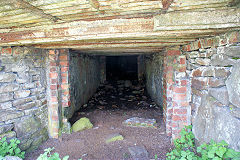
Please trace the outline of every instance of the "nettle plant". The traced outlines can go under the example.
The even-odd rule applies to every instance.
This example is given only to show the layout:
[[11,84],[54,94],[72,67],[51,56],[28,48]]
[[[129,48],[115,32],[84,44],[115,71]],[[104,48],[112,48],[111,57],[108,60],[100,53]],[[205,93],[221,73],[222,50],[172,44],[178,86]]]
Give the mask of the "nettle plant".
[[6,137],[2,137],[4,138],[0,139],[0,158],[4,159],[3,158],[3,157],[8,156],[15,156],[19,157],[23,159],[25,156],[25,152],[21,151],[21,150],[18,146],[19,143],[20,145],[20,140],[15,139],[11,139],[10,142],[11,143],[8,143]]
[[198,147],[196,147],[195,142],[195,137],[193,133],[192,132],[192,126],[186,126],[181,130],[180,134],[180,138],[174,140],[174,145],[175,147],[171,152],[167,153],[167,160],[240,160],[240,152],[236,152],[235,150],[228,148],[228,144],[224,141],[222,141],[218,143],[212,140],[211,141],[210,143],[204,143]]

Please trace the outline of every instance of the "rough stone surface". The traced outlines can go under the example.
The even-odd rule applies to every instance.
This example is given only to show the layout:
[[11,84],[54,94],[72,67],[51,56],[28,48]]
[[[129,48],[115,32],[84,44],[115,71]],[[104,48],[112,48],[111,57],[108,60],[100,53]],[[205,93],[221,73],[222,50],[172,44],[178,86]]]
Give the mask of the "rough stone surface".
[[239,72],[240,74],[240,63],[236,64],[234,66],[231,74],[226,81],[226,84],[229,96],[229,100],[234,106],[235,104],[235,106],[240,108],[240,79]]
[[31,92],[30,90],[22,90],[14,92],[14,98],[19,99],[20,98],[24,98],[29,96]]
[[144,146],[132,146],[134,147],[129,147],[128,150],[130,153],[133,159],[134,160],[145,160],[149,159],[147,150],[146,150]]
[[240,120],[240,108],[239,108],[233,107],[235,108],[231,108],[231,114],[235,117],[239,118]]
[[0,111],[0,116],[1,114],[0,119],[0,121],[6,121],[20,117],[21,117],[25,114],[23,112],[17,111],[13,111],[9,110],[7,111]]
[[205,95],[202,101],[201,105],[197,110],[198,113],[196,117],[194,117],[193,122],[193,131],[197,139],[201,142],[208,142],[212,139],[216,140],[214,141],[219,141],[224,140],[228,143],[229,143],[231,147],[239,151],[240,149],[240,139],[239,134],[240,130],[239,123],[240,125],[240,120],[232,116],[228,107],[222,108],[224,107],[219,107],[216,105],[214,105],[215,101],[206,95]]
[[218,42],[214,48],[203,43],[208,42],[208,39],[200,39],[201,45],[197,47],[202,47],[203,44],[209,47],[208,51],[212,53],[208,55],[204,54],[205,50],[195,48],[195,55],[208,59],[210,66],[196,66],[198,56],[188,56],[191,52],[192,47],[186,53],[188,58],[187,61],[188,66],[195,66],[193,67],[188,67],[187,72],[192,81],[191,82],[192,99],[191,103],[192,109],[191,111],[192,115],[192,119],[193,131],[197,139],[201,142],[208,142],[212,139],[219,141],[224,140],[231,145],[230,147],[239,151],[240,149],[239,131],[240,125],[240,110],[240,80],[239,76],[240,70],[240,65],[239,61],[240,53],[240,48],[239,43],[227,44],[233,40],[238,43],[239,39],[232,37],[227,37],[228,33],[220,36]]
[[19,85],[17,84],[6,84],[1,86],[0,87],[0,93],[13,92],[19,89]]
[[223,54],[216,54],[212,56],[211,60],[211,64],[215,66],[223,66],[221,67],[232,65],[235,63],[236,63],[236,61],[227,56]]
[[11,93],[3,93],[1,94],[0,95],[0,104],[2,102],[6,102],[12,100],[13,100],[13,94]]
[[93,126],[89,119],[85,117],[83,118],[82,118],[77,121],[73,124],[72,129],[74,132],[82,131],[83,130],[92,128]]
[[8,132],[12,130],[14,126],[13,124],[8,124],[4,125],[0,125],[0,134],[2,134]]
[[38,121],[35,117],[31,116],[27,116],[29,117],[25,117],[21,119],[21,120],[16,123],[15,122],[15,127],[14,127],[16,131],[17,135],[17,137],[21,137],[28,134],[31,134],[37,131],[40,126],[41,125],[39,119]]
[[232,57],[239,57],[240,59],[240,46],[231,46],[229,47],[219,47],[218,52],[219,53],[225,54]]
[[36,106],[36,102],[31,102],[17,106],[15,107],[19,110],[27,110]]
[[8,139],[16,138],[16,132],[12,131],[8,131],[10,132],[6,132],[2,134],[0,134],[0,138],[6,137]]
[[148,119],[136,117],[135,117],[128,119],[122,123],[125,125],[135,127],[149,127],[156,128],[156,120],[154,119]]
[[228,92],[226,87],[222,87],[220,88],[210,88],[209,90],[209,94],[215,98],[224,105],[228,105],[229,103],[229,99]]
[[0,73],[0,82],[12,82],[16,79],[16,75],[12,73]]
[[211,60],[207,58],[196,58],[196,60],[195,60],[197,64],[201,65],[206,66],[210,64]]
[[14,156],[6,156],[4,160],[23,160],[21,158]]
[[71,105],[70,107],[66,107],[64,111],[65,117],[68,118],[72,117],[72,116],[76,110],[80,109],[81,106],[87,103],[87,102],[95,92],[100,84],[101,78],[100,80],[101,66],[99,57],[91,57],[83,55],[84,56],[77,55],[77,56],[73,53],[71,53],[70,56],[69,68],[71,75],[70,73],[70,78],[69,80],[71,85],[70,86],[70,91]]
[[106,143],[108,143],[118,141],[124,140],[124,138],[121,134],[117,133],[109,135],[106,139]]

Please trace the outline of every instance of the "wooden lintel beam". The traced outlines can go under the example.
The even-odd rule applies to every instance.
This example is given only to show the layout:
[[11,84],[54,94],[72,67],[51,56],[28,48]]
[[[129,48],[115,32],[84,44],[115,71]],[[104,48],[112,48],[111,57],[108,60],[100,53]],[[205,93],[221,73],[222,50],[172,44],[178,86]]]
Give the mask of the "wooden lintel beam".
[[9,1],[13,3],[10,3],[15,6],[17,8],[21,8],[26,10],[30,12],[35,15],[38,15],[45,19],[51,20],[51,21],[55,22],[59,20],[60,20],[60,19],[56,17],[49,14],[44,13],[44,11],[38,8],[23,0],[11,0]]

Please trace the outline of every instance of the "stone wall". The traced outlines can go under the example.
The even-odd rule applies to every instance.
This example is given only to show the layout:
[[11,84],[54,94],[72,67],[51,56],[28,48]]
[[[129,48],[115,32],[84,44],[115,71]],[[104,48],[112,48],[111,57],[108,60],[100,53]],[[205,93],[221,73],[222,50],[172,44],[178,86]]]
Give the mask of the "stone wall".
[[71,107],[67,108],[67,110],[65,110],[65,117],[69,118],[72,117],[73,113],[79,109],[83,105],[87,102],[96,91],[100,83],[101,79],[100,75],[101,75],[102,68],[100,62],[100,57],[98,56],[89,56],[82,54],[75,53],[71,53],[70,56],[70,87]]
[[159,106],[163,106],[163,68],[163,56],[161,53],[157,53],[150,56],[146,56],[145,58],[146,62],[146,67],[145,71],[146,77],[146,88],[148,92],[151,97]]
[[48,138],[48,134],[47,130],[48,120],[47,118],[48,114],[47,110],[46,87],[46,51],[44,50],[24,47],[9,47],[1,48],[0,46],[0,138],[5,136],[9,138],[9,139],[18,137],[21,141],[20,149],[30,151],[37,148],[40,144]]
[[197,139],[201,142],[208,142],[212,139],[218,141],[225,140],[233,148],[240,151],[240,135],[239,137],[240,129],[240,75],[240,37],[239,32],[235,31],[235,32],[228,33],[212,38],[201,39],[195,42],[183,47],[183,51],[187,58],[187,70],[188,76],[191,81],[191,87],[192,95],[191,99],[193,131]]
[[163,119],[166,124],[166,133],[174,139],[178,137],[181,129],[185,125],[189,125],[191,122],[190,117],[191,119],[191,110],[189,105],[190,97],[190,92],[188,91],[190,87],[188,79],[186,73],[186,59],[185,55],[182,55],[178,47],[174,48],[168,48],[160,53],[156,53],[147,58],[146,59],[146,85],[148,92],[154,101],[159,105],[163,107]]

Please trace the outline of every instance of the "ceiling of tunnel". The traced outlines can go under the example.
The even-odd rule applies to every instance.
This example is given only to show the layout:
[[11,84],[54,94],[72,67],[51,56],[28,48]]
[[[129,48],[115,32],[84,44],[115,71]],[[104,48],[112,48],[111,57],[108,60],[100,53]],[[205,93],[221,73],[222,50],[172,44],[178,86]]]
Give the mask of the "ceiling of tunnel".
[[239,0],[141,0],[10,0],[6,1],[0,0],[0,46],[32,46],[40,48],[69,48],[93,54],[102,54],[102,52],[110,54],[128,54],[149,53],[158,52],[166,47],[186,44],[199,38],[208,36],[214,36],[221,33],[232,30],[238,30],[240,27],[240,11],[238,7]]

